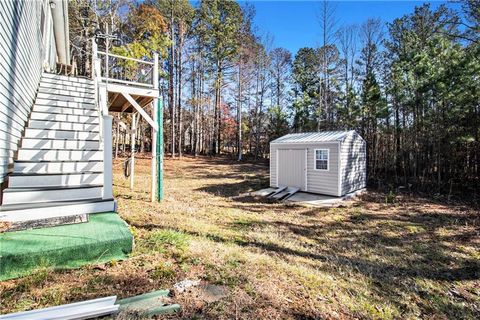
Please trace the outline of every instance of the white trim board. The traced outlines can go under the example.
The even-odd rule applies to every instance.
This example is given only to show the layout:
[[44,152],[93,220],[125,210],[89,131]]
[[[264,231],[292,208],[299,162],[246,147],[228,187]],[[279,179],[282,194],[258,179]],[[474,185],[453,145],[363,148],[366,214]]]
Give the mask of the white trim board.
[[340,196],[342,195],[342,176],[343,178],[342,170],[343,166],[341,162],[342,162],[342,142],[339,141],[337,147],[338,158],[337,165],[337,181],[338,179],[337,188],[337,195]]
[[124,85],[110,83],[109,82],[107,87],[104,82],[101,86],[106,86],[108,92],[125,93],[141,96],[147,97],[158,98],[159,96],[159,92],[157,89],[149,88],[142,88]]
[[275,158],[276,164],[276,186],[278,189],[278,157],[279,159],[278,154],[279,154],[278,151],[280,149],[276,149],[276,160]]
[[306,148],[305,151],[305,191],[308,191],[308,148]]

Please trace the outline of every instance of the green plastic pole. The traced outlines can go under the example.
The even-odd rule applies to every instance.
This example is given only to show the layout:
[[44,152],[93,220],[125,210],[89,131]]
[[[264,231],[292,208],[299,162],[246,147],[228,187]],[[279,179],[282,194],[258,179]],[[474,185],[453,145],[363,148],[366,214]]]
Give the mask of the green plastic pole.
[[157,193],[157,199],[159,202],[164,199],[163,180],[163,157],[164,153],[163,142],[163,101],[160,97],[158,100],[158,110],[157,119],[158,123],[157,142],[157,168],[158,166],[157,173],[158,180]]

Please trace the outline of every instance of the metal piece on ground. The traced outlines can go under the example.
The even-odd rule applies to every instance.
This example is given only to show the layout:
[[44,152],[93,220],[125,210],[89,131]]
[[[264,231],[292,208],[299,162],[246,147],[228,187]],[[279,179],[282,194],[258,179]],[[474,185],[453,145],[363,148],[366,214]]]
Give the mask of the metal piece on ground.
[[33,319],[64,320],[89,319],[111,314],[117,312],[120,306],[115,304],[116,300],[116,295],[108,297],[90,300],[41,309],[14,313],[4,315],[0,315],[0,320],[29,320]]
[[244,194],[240,196],[252,196],[267,197],[277,190],[277,188],[270,188],[263,189],[251,192]]
[[291,188],[287,188],[287,190],[288,194],[282,199],[283,201],[286,200],[292,196],[300,190],[300,188],[293,187]]
[[297,187],[280,187],[272,193],[270,193],[267,197],[276,199],[277,200],[285,200],[287,199],[296,193],[301,189]]
[[280,186],[282,187],[277,187],[279,188],[272,193],[268,195],[269,198],[273,197],[277,194],[284,191],[284,190],[288,188],[286,187]]
[[120,300],[118,303],[120,307],[120,315],[131,315],[146,316],[150,317],[155,315],[172,313],[180,311],[180,305],[176,304],[169,304],[170,300],[169,296],[170,290],[159,290],[152,292]]

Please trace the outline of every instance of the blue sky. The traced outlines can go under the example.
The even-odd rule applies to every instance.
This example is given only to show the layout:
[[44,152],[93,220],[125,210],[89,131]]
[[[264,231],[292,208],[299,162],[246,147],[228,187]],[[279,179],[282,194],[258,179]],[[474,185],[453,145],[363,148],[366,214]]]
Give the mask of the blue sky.
[[[314,47],[318,45],[321,40],[318,19],[318,13],[321,3],[318,1],[299,1],[301,0],[279,1],[260,0],[254,1],[250,0],[249,3],[253,4],[256,10],[256,14],[254,22],[260,34],[269,33],[273,38],[273,47],[283,47],[290,50],[294,55],[299,48],[307,46]],[[380,18],[385,22],[390,22],[404,14],[413,12],[415,6],[420,5],[426,1],[333,1],[332,3],[336,8],[336,16],[339,26],[343,24],[359,24],[371,17]],[[430,1],[433,8],[435,8],[446,1]],[[240,4],[245,1],[239,1]]]

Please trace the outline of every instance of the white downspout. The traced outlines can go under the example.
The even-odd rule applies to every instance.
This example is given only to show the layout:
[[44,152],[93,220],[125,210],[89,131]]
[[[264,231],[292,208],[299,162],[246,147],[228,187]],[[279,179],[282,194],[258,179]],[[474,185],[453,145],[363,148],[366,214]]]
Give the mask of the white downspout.
[[68,0],[63,0],[64,21],[64,25],[65,43],[65,48],[67,64],[71,64],[70,49],[69,28],[69,24],[68,7]]
[[66,0],[50,0],[50,4],[51,8],[55,41],[58,58],[58,62],[62,64],[70,64],[69,36],[69,29],[68,22],[69,24],[68,13],[68,4]]

